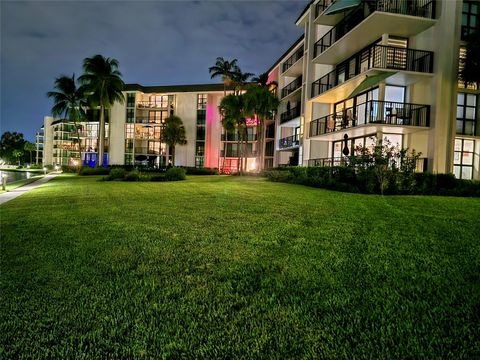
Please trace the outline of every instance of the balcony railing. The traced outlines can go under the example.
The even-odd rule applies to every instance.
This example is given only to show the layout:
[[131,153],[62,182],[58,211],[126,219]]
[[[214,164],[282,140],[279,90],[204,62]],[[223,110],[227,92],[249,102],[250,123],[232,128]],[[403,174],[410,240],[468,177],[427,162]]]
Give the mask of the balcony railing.
[[287,85],[282,89],[281,94],[282,98],[283,98],[292,93],[301,87],[302,83],[302,76],[300,76],[298,77]]
[[329,7],[334,0],[321,0],[316,4],[315,9],[315,18],[316,18],[324,11],[325,11],[327,7]]
[[[349,161],[349,157],[332,157],[328,158],[324,158],[308,159],[308,167],[324,167],[341,166],[348,165]],[[428,158],[418,158],[416,164],[416,172],[423,172],[427,171]]]
[[78,132],[74,132],[70,133],[70,139],[76,139],[77,137],[84,138],[97,138],[98,136],[98,134],[93,132],[85,131],[82,131]]
[[148,124],[161,125],[165,124],[163,123],[165,122],[160,119],[139,118],[138,118],[136,118],[135,121],[135,123],[140,124]]
[[155,155],[159,155],[161,154],[161,150],[154,149],[150,149],[143,147],[135,147],[135,153],[138,154],[144,154]]
[[287,70],[299,60],[303,57],[304,51],[304,47],[302,46],[284,62],[282,66],[282,73],[286,71]]
[[355,27],[366,18],[374,12],[377,11],[428,18],[433,19],[435,16],[435,0],[419,0],[415,1],[407,0],[392,0],[390,1],[373,1],[365,3],[364,7],[361,6],[348,15],[315,43],[313,57],[315,58],[336,42]]
[[[337,67],[333,70],[312,83],[311,96],[315,97],[348,80],[361,73],[373,68],[409,71],[425,73],[433,73],[433,52],[428,51],[381,45],[375,45],[361,51]],[[350,68],[349,64],[354,62],[355,66],[352,67],[353,71],[350,73]]]
[[310,129],[309,136],[315,136],[333,132],[343,130],[361,125],[371,124],[397,125],[429,127],[430,110],[430,106],[426,105],[385,101],[374,101],[372,100],[344,110],[339,113],[329,115],[313,120],[310,124]]
[[137,107],[140,108],[150,108],[161,109],[165,109],[165,110],[169,108],[169,104],[164,102],[159,103],[148,101],[138,101],[137,103]]
[[295,118],[300,116],[301,110],[301,109],[300,105],[296,105],[296,106],[287,111],[282,113],[280,116],[280,122],[281,124],[291,120]]
[[[241,152],[233,151],[227,150],[226,155],[225,157],[225,150],[220,150],[220,157],[234,158],[238,158],[241,154]],[[247,151],[246,156],[247,157],[255,157],[257,156],[257,152],[255,151]]]
[[[234,142],[241,141],[242,139],[238,134],[221,134],[221,141]],[[252,141],[256,141],[257,139],[257,135],[255,134],[247,134],[246,139],[243,140]]]
[[147,133],[136,133],[135,135],[135,139],[146,140],[160,140],[160,135],[159,133],[155,134],[156,133],[151,134]]
[[299,142],[300,138],[299,135],[292,135],[294,136],[290,136],[280,139],[279,140],[279,148],[282,149],[290,148],[299,146]]

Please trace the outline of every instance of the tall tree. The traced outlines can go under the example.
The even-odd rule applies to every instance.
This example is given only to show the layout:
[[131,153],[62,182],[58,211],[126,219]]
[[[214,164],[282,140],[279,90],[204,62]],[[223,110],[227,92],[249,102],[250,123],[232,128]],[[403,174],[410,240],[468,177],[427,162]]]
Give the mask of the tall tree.
[[261,74],[252,78],[252,82],[256,83],[260,86],[269,88],[271,91],[276,89],[278,87],[278,83],[275,81],[269,81],[269,72],[265,72]]
[[480,84],[480,34],[477,30],[469,39],[466,46],[466,57],[462,61],[461,65],[460,77],[465,85],[476,84]]
[[254,74],[246,72],[242,72],[242,71],[238,65],[235,65],[232,71],[232,73],[231,77],[233,82],[235,86],[235,93],[238,95],[243,90],[245,86],[248,82],[248,79],[252,77]]
[[53,99],[54,104],[51,111],[54,116],[63,117],[74,123],[77,133],[77,142],[80,161],[81,161],[81,151],[82,153],[80,137],[80,122],[84,120],[85,116],[85,109],[86,103],[85,88],[82,86],[77,86],[77,83],[75,79],[75,73],[71,77],[63,75],[55,79],[54,86],[54,90],[47,93],[48,97]]
[[[241,145],[243,140],[245,140],[246,124],[244,113],[244,104],[243,95],[229,94],[222,99],[219,107],[219,111],[222,117],[222,125],[225,131],[225,135],[237,133],[237,163],[239,173],[242,174],[244,170],[244,160],[246,153],[245,144],[242,149]],[[225,161],[227,150],[226,142],[225,144],[222,171],[225,169]]]
[[36,145],[33,143],[26,141],[24,145],[24,150],[28,152],[29,152],[30,156],[30,165],[32,162],[32,152],[36,150]]
[[22,133],[14,132],[7,132],[9,131],[3,133],[0,139],[0,156],[4,161],[8,163],[12,163],[17,160],[13,153],[14,150],[23,150],[23,148],[25,141]]
[[108,110],[116,102],[124,103],[124,97],[122,91],[124,87],[124,83],[122,79],[122,75],[118,69],[119,65],[118,60],[111,58],[106,58],[101,55],[94,55],[93,57],[84,59],[83,64],[84,74],[79,79],[90,96],[91,105],[99,107],[99,125],[98,148],[98,166],[103,166],[105,139],[105,110]]
[[15,159],[18,160],[18,166],[20,166],[20,160],[23,155],[24,155],[24,151],[22,150],[17,149],[13,150],[12,154]]
[[230,61],[226,60],[222,57],[217,57],[215,65],[209,68],[209,72],[212,79],[216,77],[221,77],[224,85],[224,96],[226,96],[226,91],[227,87],[231,84],[233,77],[234,72],[237,65],[237,58]]
[[244,95],[245,103],[245,109],[246,115],[255,117],[257,120],[257,126],[258,162],[257,166],[258,170],[262,170],[264,166],[264,154],[265,124],[266,120],[273,118],[273,114],[278,108],[280,101],[274,93],[270,91],[268,87],[264,86],[253,85],[249,87]]
[[175,167],[175,149],[176,145],[185,145],[187,142],[186,137],[186,133],[185,128],[182,121],[180,117],[173,115],[171,115],[165,119],[164,125],[162,130],[160,136],[162,142],[168,145],[172,148],[172,163]]

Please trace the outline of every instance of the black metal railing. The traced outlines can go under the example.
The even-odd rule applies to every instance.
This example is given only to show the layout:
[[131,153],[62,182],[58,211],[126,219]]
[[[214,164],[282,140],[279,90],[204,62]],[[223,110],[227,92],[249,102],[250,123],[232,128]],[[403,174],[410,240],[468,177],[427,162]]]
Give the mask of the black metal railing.
[[159,119],[143,118],[136,118],[135,121],[135,123],[140,124],[149,124],[162,125],[164,124],[164,120]]
[[294,53],[283,63],[282,68],[282,73],[286,71],[287,70],[299,60],[303,57],[304,51],[304,47],[302,46]]
[[159,155],[161,154],[161,150],[159,149],[151,149],[144,147],[135,147],[135,153],[138,154],[144,154],[155,155]]
[[354,107],[347,108],[337,113],[328,115],[314,120],[310,122],[309,136],[315,136],[342,130],[366,124],[377,124],[394,125],[411,126],[428,127],[430,123],[430,106],[428,105],[383,101],[374,101],[373,100],[359,104]]
[[168,109],[170,104],[163,102],[142,101],[138,101],[137,103],[137,107],[140,108],[147,108],[164,109]]
[[[314,97],[372,68],[410,71],[414,72],[433,73],[433,52],[429,51],[382,45],[373,45],[362,50],[341,64],[337,65],[335,69],[318,79],[312,83],[311,96]],[[348,66],[352,63],[355,66]]]
[[[237,152],[237,150],[227,150],[227,152],[225,154],[225,150],[220,150],[220,157],[225,157],[230,158],[228,157],[234,158],[238,158],[240,155],[241,157],[242,152]],[[246,154],[243,155],[246,157],[255,157],[257,156],[257,152],[255,151],[247,151]]]
[[280,114],[280,122],[281,124],[300,116],[301,112],[301,108],[300,104],[299,104],[294,107]]
[[235,134],[221,134],[221,141],[228,141],[235,142],[243,140],[252,141],[256,141],[257,139],[257,135],[255,134],[247,134],[246,139],[241,139],[243,138],[239,137],[238,133],[233,133]]
[[280,139],[279,140],[279,148],[282,149],[290,148],[299,146],[300,139],[299,135],[292,135],[294,136],[290,136]]
[[435,16],[435,0],[419,0],[415,1],[407,0],[392,0],[390,1],[378,1],[366,2],[348,15],[315,43],[313,55],[314,58],[319,55],[350,31],[366,18],[374,12],[377,11],[428,18],[433,19]]
[[286,97],[286,96],[300,88],[302,84],[302,76],[300,76],[298,77],[283,88],[282,89],[281,94],[282,98]]
[[334,0],[321,0],[316,4],[315,9],[315,18],[316,18],[324,11],[325,11],[327,7],[329,7]]

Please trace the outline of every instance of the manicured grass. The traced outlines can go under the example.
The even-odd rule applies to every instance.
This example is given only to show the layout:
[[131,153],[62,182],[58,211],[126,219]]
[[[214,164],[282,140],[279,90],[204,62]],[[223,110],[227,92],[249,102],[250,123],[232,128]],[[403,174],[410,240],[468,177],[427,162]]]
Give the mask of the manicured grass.
[[219,177],[188,177],[187,181],[154,183],[98,182],[99,177],[61,176],[1,207],[0,357],[7,358],[288,358],[480,358],[480,199],[436,197],[386,197],[342,193],[287,184],[267,182],[259,178]]
[[[38,175],[36,176],[31,177],[28,179],[24,179],[8,183],[7,183],[6,187],[6,191],[10,191],[22,186],[29,184],[38,180],[42,178],[44,176],[42,175]],[[0,188],[0,193],[6,192]]]

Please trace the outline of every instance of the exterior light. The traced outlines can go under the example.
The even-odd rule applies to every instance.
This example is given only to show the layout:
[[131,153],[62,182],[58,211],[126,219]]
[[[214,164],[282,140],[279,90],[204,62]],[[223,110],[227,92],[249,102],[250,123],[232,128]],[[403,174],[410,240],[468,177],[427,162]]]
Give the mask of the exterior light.
[[47,169],[46,167],[43,167],[44,175],[46,175]]
[[58,165],[55,165],[54,169],[55,169],[57,172],[59,168]]

